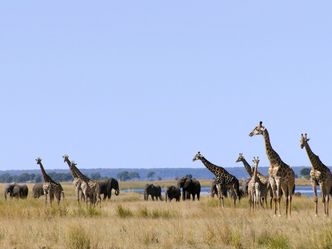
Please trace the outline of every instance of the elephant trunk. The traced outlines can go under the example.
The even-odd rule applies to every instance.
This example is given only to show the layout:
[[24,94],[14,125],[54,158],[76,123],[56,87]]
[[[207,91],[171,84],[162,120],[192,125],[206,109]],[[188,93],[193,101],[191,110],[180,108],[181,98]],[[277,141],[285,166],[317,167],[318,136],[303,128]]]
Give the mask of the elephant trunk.
[[115,195],[118,196],[120,192],[119,189],[116,189],[115,191]]
[[65,199],[65,195],[63,190],[61,193],[62,194],[62,198]]

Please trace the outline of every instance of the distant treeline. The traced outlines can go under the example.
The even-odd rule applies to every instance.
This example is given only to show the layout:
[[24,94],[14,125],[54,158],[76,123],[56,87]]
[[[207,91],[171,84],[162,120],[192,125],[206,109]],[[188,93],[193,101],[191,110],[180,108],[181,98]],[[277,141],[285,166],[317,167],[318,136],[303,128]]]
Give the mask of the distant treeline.
[[[5,172],[7,173],[0,174],[0,182],[2,183],[21,182],[31,182],[35,183],[42,182],[42,175],[40,174],[30,173],[12,174]],[[49,176],[54,180],[60,182],[66,182],[74,180],[71,174],[72,173],[57,172],[48,172]],[[136,179],[140,179],[140,176],[138,172],[130,171],[122,171],[117,174],[117,178],[122,181],[124,181]],[[91,179],[96,180],[107,178],[108,177],[104,177],[103,178],[99,172],[93,172],[87,176],[91,178]],[[155,175],[155,172],[150,172],[148,177],[152,179]],[[160,180],[162,178],[158,177],[156,179]]]
[[[214,175],[210,171],[202,167],[200,168],[152,168],[148,169],[136,168],[104,168],[82,169],[82,173],[93,179],[103,179],[113,177],[121,181],[136,180],[172,180],[189,174],[198,179],[213,179]],[[19,182],[42,182],[42,178],[39,170],[12,170],[0,171],[0,183]],[[48,174],[56,181],[66,182],[67,181],[72,181],[72,176],[69,170],[56,169],[48,172]],[[245,170],[242,165],[239,167],[228,167],[227,171],[234,175],[239,179],[243,179],[248,178],[248,174]],[[307,177],[310,171],[310,167],[301,166],[303,167],[292,167],[296,175],[302,177]],[[268,167],[260,167],[260,172],[266,176],[268,173]]]

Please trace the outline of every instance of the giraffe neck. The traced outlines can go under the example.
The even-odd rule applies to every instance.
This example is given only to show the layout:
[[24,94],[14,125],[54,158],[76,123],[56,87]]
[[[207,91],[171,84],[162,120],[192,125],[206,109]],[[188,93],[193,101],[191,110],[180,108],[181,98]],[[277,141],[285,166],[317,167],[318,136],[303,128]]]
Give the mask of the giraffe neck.
[[67,158],[64,160],[66,161],[68,165],[70,170],[73,177],[74,178],[78,178],[78,177],[77,173],[73,170],[70,160]]
[[256,182],[257,180],[257,173],[258,169],[257,171],[257,165],[255,165],[254,168],[253,177]]
[[202,157],[201,160],[207,169],[212,172],[215,176],[219,176],[223,174],[228,173],[225,169],[219,166],[217,166],[208,161],[205,157]]
[[281,160],[279,155],[275,151],[272,147],[271,143],[270,142],[269,134],[267,129],[265,129],[263,133],[265,143],[266,153],[271,165],[279,164]]
[[307,141],[305,144],[305,148],[310,161],[313,169],[321,171],[323,168],[322,166],[323,164],[320,160],[318,156],[315,154],[314,154],[309,145]]
[[46,172],[41,162],[37,163],[39,164],[42,174],[44,181],[45,182],[53,183],[57,184]]
[[248,173],[251,178],[253,174],[252,169],[248,162],[247,162],[245,158],[243,158],[242,161],[246,170]]
[[81,172],[75,165],[71,164],[71,169],[73,170],[73,174],[77,175],[77,177],[86,182],[89,182],[90,180],[90,178],[89,178],[82,173]]

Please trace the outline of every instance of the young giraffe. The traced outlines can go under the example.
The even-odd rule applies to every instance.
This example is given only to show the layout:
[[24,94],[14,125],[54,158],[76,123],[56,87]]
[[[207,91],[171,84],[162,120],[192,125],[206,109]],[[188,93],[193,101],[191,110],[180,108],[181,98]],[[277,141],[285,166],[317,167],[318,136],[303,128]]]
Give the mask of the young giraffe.
[[208,169],[215,175],[215,180],[219,183],[217,184],[218,192],[218,196],[222,205],[223,208],[224,206],[224,198],[223,191],[220,190],[223,188],[231,189],[233,197],[234,201],[234,207],[236,204],[236,200],[238,197],[240,201],[241,196],[239,188],[239,182],[237,178],[229,173],[223,168],[219,166],[217,166],[211,163],[199,152],[198,152],[193,159],[193,161],[200,160],[201,160],[204,165]]
[[262,184],[260,181],[260,180],[257,175],[257,170],[259,162],[260,161],[258,157],[257,158],[256,160],[255,156],[253,160],[254,166],[253,173],[251,178],[248,184],[248,193],[249,197],[250,211],[253,210],[254,212],[257,204],[258,206],[258,202],[261,202],[261,188]]
[[50,201],[50,204],[51,206],[54,199],[54,196],[57,200],[58,205],[59,205],[61,198],[61,194],[64,198],[64,192],[62,187],[60,183],[54,181],[46,172],[42,164],[42,160],[41,158],[37,158],[36,161],[37,163],[40,167],[42,174],[44,182],[43,185],[43,189],[45,196],[45,204],[47,204],[47,200],[49,197]]
[[98,182],[92,180],[83,174],[76,166],[77,165],[75,162],[71,161],[70,166],[70,168],[79,179],[80,179],[82,192],[84,194],[86,203],[90,200],[90,205],[93,204],[94,206],[99,202],[101,208],[101,205],[100,187]]
[[332,188],[332,176],[331,172],[328,167],[324,165],[321,161],[318,156],[313,153],[308,143],[309,139],[305,133],[305,135],[301,134],[301,138],[300,143],[301,149],[305,148],[312,166],[311,167],[310,176],[313,189],[314,193],[315,211],[315,215],[318,216],[318,208],[317,189],[317,185],[319,184],[321,192],[323,204],[324,204],[324,211],[325,215],[329,216],[329,205],[330,195]]
[[[262,205],[265,201],[265,205],[267,208],[267,201],[268,193],[270,193],[270,198],[271,196],[270,203],[270,208],[272,208],[272,203],[273,197],[271,189],[269,182],[269,178],[268,177],[263,175],[258,171],[257,172],[257,176],[259,179],[259,183],[262,185],[260,186],[261,192],[261,196],[262,200],[260,200],[260,203],[263,208],[263,205]],[[242,162],[244,166],[250,177],[252,177],[254,172],[254,170],[249,164],[243,155],[243,153],[239,153],[239,156],[236,162]]]
[[77,197],[77,201],[80,202],[80,198],[84,199],[85,201],[85,198],[83,194],[81,186],[82,182],[80,178],[78,176],[76,172],[72,169],[71,164],[71,160],[70,162],[69,157],[66,153],[63,157],[65,162],[67,163],[70,169],[73,179],[73,185],[75,186],[75,190]]
[[289,215],[291,215],[291,211],[292,195],[294,194],[295,186],[295,176],[294,172],[291,167],[282,161],[280,157],[277,153],[272,147],[269,136],[268,130],[263,126],[262,121],[260,121],[259,125],[254,128],[252,132],[248,135],[251,137],[255,135],[263,135],[264,139],[267,156],[270,162],[269,173],[269,179],[273,194],[274,198],[275,208],[275,216],[277,213],[277,208],[281,216],[280,206],[281,196],[281,189],[286,199],[286,216],[288,216],[288,208],[289,210]]

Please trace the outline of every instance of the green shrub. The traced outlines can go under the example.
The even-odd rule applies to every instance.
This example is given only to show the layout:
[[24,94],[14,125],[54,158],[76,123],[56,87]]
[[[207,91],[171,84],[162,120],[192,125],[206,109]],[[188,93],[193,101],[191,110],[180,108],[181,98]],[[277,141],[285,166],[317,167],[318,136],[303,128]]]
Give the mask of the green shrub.
[[286,249],[290,248],[289,242],[288,238],[284,235],[280,234],[269,234],[266,232],[265,231],[258,239],[258,244],[263,247],[269,249]]

